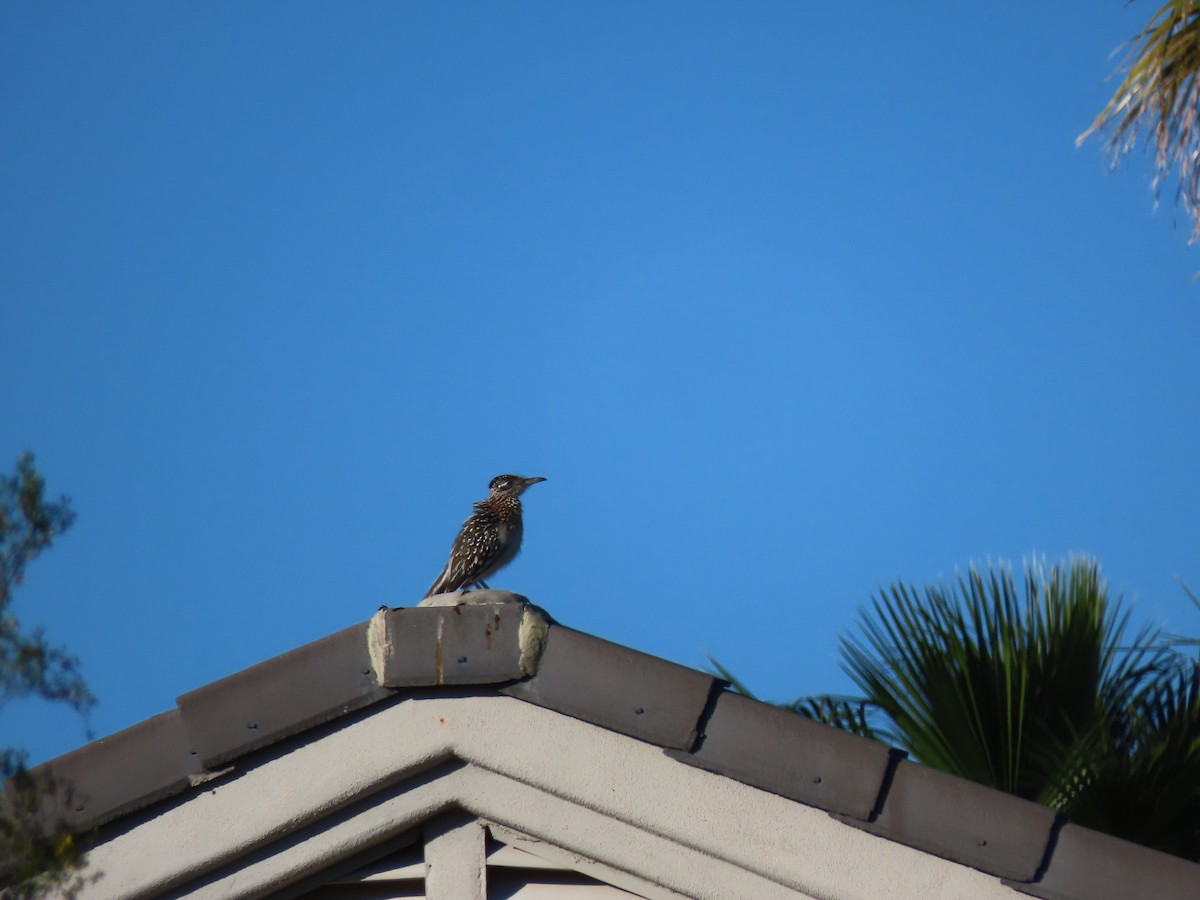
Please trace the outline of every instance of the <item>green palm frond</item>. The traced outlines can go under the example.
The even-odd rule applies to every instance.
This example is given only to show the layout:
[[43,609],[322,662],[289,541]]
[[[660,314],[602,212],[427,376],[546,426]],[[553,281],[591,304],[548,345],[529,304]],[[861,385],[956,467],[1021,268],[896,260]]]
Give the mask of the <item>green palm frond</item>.
[[878,732],[925,764],[1028,798],[1051,804],[1063,796],[1064,763],[1098,741],[1106,720],[1106,710],[1119,703],[1156,665],[1150,631],[1139,632],[1127,647],[1122,641],[1129,617],[1110,602],[1096,562],[1079,559],[1061,566],[1027,565],[1022,593],[1010,568],[969,569],[952,585],[931,585],[922,590],[900,583],[879,594],[857,619],[859,634],[842,636],[844,667],[868,700],[891,720]]
[[[843,665],[864,696],[813,695],[781,705],[809,718],[898,745],[922,763],[1058,808],[1078,823],[1200,862],[1200,656],[1182,650],[1200,647],[1200,639],[1167,635],[1150,625],[1134,630],[1120,600],[1111,600],[1096,561],[1076,558],[1057,565],[1027,564],[1020,582],[1009,566],[971,567],[953,581],[919,588],[899,582],[879,592],[856,617],[857,630],[841,638]],[[728,669],[710,656],[715,673],[748,696],[754,696]]]
[[[1196,637],[1174,634],[1166,635],[1166,642],[1181,656],[1191,659],[1187,652],[1189,648],[1197,653],[1196,660],[1197,664],[1200,664],[1200,636]],[[1200,612],[1200,598],[1186,584],[1179,582],[1185,594],[1196,608]]]
[[868,738],[880,739],[873,721],[879,713],[872,704],[862,698],[824,694],[803,697],[783,706],[804,717]]
[[1123,82],[1089,128],[1076,140],[1079,144],[1098,132],[1108,132],[1106,144],[1114,165],[1146,136],[1155,152],[1155,190],[1157,195],[1172,172],[1177,171],[1178,183],[1177,198],[1193,222],[1191,241],[1200,238],[1200,88],[1196,75],[1200,70],[1200,0],[1169,0],[1157,11],[1147,26],[1130,42],[1133,47],[1121,68],[1126,72]]
[[1178,664],[1153,679],[1133,698],[1124,715],[1115,721],[1099,759],[1066,805],[1072,819],[1084,825],[1200,862],[1200,664],[1178,660]]
[[711,654],[706,654],[711,667],[705,667],[705,671],[729,683],[733,690],[751,699],[758,699],[740,679],[736,676],[724,665]]

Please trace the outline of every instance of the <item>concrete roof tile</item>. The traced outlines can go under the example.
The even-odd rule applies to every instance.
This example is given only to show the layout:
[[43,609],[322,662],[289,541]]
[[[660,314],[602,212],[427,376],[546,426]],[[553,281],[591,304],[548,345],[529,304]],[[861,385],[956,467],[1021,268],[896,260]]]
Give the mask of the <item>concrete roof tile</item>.
[[870,823],[851,822],[866,830],[1007,879],[1024,883],[1035,878],[1044,861],[1057,815],[1051,808],[915,763],[903,760],[897,766],[878,817]]
[[33,769],[36,774],[50,776],[62,789],[47,798],[44,813],[49,820],[60,820],[73,827],[103,823],[175,793],[189,786],[193,777],[203,773],[198,756],[191,746],[178,709],[173,709],[91,743]]
[[1167,900],[1200,897],[1200,866],[1069,824],[1059,828],[1054,810],[906,761],[897,761],[898,751],[721,689],[723,683],[705,674],[554,623],[526,601],[387,610],[366,621],[181,696],[177,708],[39,766],[75,787],[69,805],[60,794],[55,813],[80,826],[100,824],[188,788],[215,767],[268,744],[396,694],[396,688],[479,685],[478,693],[503,693],[662,747],[671,758],[827,811],[856,827],[1003,878],[1024,892],[1051,900],[1104,900],[1111,897]]
[[507,694],[663,747],[685,750],[693,746],[702,714],[718,681],[702,673],[562,626],[552,625],[534,678],[501,689]]
[[674,758],[821,809],[867,819],[874,810],[894,755],[903,753],[880,742],[863,738],[725,690],[720,693],[695,752],[668,751]]
[[391,691],[379,686],[371,665],[366,623],[360,623],[178,697],[178,705],[190,737],[205,767],[211,768],[266,744],[392,695]]
[[1200,897],[1200,865],[1101,833],[1069,823],[1059,831],[1048,867],[1043,877],[1034,885],[1013,885],[1026,893],[1051,900],[1193,900]]

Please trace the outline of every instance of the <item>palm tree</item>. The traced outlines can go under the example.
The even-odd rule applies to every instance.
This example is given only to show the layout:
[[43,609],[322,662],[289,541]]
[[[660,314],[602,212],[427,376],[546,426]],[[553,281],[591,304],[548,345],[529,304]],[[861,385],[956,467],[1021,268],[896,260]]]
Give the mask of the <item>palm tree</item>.
[[1065,799],[1064,808],[1073,819],[1096,829],[1200,862],[1200,666],[1194,661],[1159,679],[1154,679],[1139,696],[1127,716],[1118,719],[1081,789]]
[[1155,190],[1157,196],[1173,171],[1178,169],[1177,199],[1193,222],[1191,241],[1200,238],[1200,91],[1197,75],[1200,70],[1200,0],[1167,0],[1143,30],[1131,41],[1132,49],[1121,69],[1127,73],[1115,93],[1089,128],[1078,139],[1077,144],[1100,132],[1108,132],[1106,147],[1115,166],[1144,136],[1152,139],[1155,155]]
[[1022,593],[1010,567],[971,568],[951,585],[892,585],[857,616],[858,633],[842,636],[843,665],[861,691],[878,736],[908,751],[918,762],[1060,809],[1075,822],[1200,861],[1200,663],[1173,648],[1158,631],[1146,626],[1129,636],[1129,613],[1110,597],[1095,560],[1077,559],[1058,565],[1026,565]]
[[[811,696],[784,705],[809,718],[900,746],[919,762],[1059,809],[1075,822],[1200,862],[1200,643],[1167,636],[1147,626],[1130,633],[1128,611],[1111,599],[1095,560],[1077,559],[1056,565],[1026,564],[1020,589],[1010,566],[971,567],[952,582],[917,587],[899,582],[878,593],[856,618],[856,630],[841,637],[843,666],[861,692],[861,697]],[[747,688],[714,659],[715,671],[744,693]]]
[[[1128,715],[1118,716],[1106,736],[1108,741],[1094,767],[1087,789],[1068,799],[1067,805],[1073,816],[1095,828],[1200,861],[1200,639],[1165,634],[1161,642],[1168,654],[1160,657],[1159,672],[1131,697]],[[1189,597],[1200,610],[1200,599],[1184,586]]]
[[[933,585],[921,590],[906,584],[891,585],[856,620],[861,635],[845,635],[840,642],[846,669],[870,703],[887,717],[877,732],[925,764],[1040,802],[1055,803],[1060,789],[1056,769],[1063,764],[1063,749],[1094,737],[1107,709],[1138,679],[1141,653],[1120,653],[1127,616],[1111,609],[1096,564],[1078,560],[1065,567],[1026,567],[1024,599],[1019,597],[1011,569],[969,570],[953,586]],[[1144,634],[1135,644],[1146,645]]]

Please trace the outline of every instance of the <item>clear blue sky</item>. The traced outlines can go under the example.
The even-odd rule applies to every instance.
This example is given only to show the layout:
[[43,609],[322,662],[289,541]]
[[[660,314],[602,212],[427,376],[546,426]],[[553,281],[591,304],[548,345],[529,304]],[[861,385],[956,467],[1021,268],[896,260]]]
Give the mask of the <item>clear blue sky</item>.
[[[525,593],[566,624],[695,667],[711,652],[771,699],[850,688],[837,666],[836,637],[881,584],[934,581],[973,561],[1093,553],[1141,618],[1196,635],[1200,621],[1176,579],[1200,588],[1199,258],[1169,201],[1155,213],[1144,155],[1110,175],[1098,146],[1073,144],[1111,92],[1112,52],[1152,15],[1155,3],[793,3],[47,3],[12,0],[0,5],[0,464],[32,449],[52,491],[72,496],[79,522],[30,572],[16,611],[77,653],[100,702],[92,727],[103,735],[173,706],[176,695],[422,595],[491,476],[509,470],[550,479],[527,494],[525,552],[493,585]],[[71,713],[18,702],[0,712],[0,743],[23,743],[41,760],[84,742]]]

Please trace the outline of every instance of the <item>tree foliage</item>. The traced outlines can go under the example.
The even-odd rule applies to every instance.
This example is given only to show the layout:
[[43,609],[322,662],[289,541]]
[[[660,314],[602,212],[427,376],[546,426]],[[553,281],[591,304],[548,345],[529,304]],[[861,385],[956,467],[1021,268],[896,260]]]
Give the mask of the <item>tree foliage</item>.
[[12,610],[12,589],[23,583],[26,567],[73,523],[75,516],[66,497],[50,503],[44,496],[44,481],[37,471],[31,454],[23,454],[18,461],[16,473],[0,479],[0,706],[14,698],[33,695],[48,701],[66,703],[80,713],[86,713],[96,701],[78,671],[78,660],[63,649],[50,646],[40,629],[26,633]]
[[[30,454],[21,455],[14,474],[0,478],[0,707],[12,699],[30,696],[70,706],[84,717],[96,701],[79,672],[78,660],[62,648],[50,645],[41,630],[25,631],[12,609],[13,589],[23,582],[27,566],[73,523],[74,517],[68,499],[46,500],[44,483]],[[48,775],[27,769],[25,752],[11,745],[0,747],[0,775],[6,780],[3,804],[0,808],[0,867],[8,884],[4,896],[18,898],[38,896],[50,883],[70,893],[81,852],[74,835],[59,823],[47,819],[46,810],[53,807],[52,800],[69,792],[69,786],[58,784]]]
[[[1127,699],[1127,707],[1111,717],[1087,779],[1064,803],[1074,818],[1101,830],[1200,862],[1200,638],[1160,635],[1156,643],[1161,650],[1155,669]],[[1194,604],[1200,609],[1200,601],[1185,587]]]
[[1128,701],[1128,695],[1155,667],[1148,631],[1140,632],[1129,645],[1123,644],[1128,616],[1111,607],[1096,564],[1079,561],[1064,567],[1028,567],[1021,596],[1011,569],[969,570],[952,585],[891,585],[857,621],[859,634],[842,637],[843,665],[868,699],[888,717],[881,735],[929,765],[1040,802],[1056,805],[1063,748],[1097,739],[1106,716]]
[[1200,0],[1169,0],[1161,6],[1144,29],[1130,42],[1131,49],[1119,70],[1125,73],[1121,84],[1093,123],[1077,140],[1080,144],[1096,133],[1107,132],[1106,147],[1114,165],[1144,139],[1154,150],[1155,190],[1157,197],[1173,172],[1177,177],[1177,200],[1192,220],[1191,242],[1200,238],[1200,83],[1196,80],[1200,67]]

